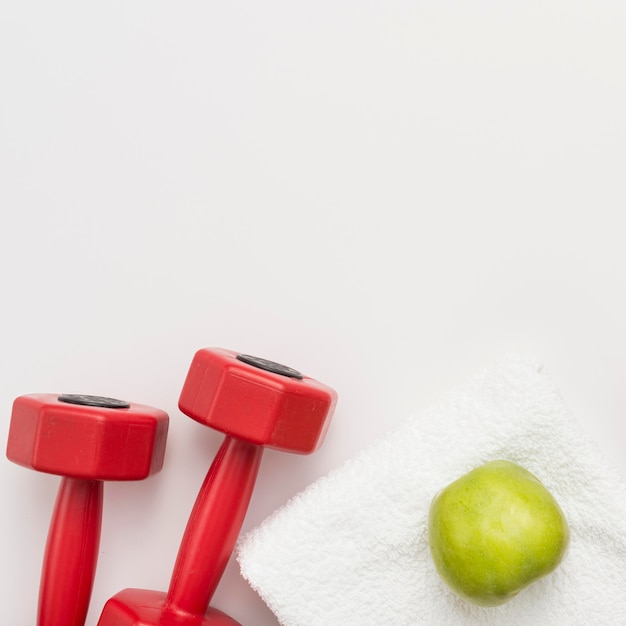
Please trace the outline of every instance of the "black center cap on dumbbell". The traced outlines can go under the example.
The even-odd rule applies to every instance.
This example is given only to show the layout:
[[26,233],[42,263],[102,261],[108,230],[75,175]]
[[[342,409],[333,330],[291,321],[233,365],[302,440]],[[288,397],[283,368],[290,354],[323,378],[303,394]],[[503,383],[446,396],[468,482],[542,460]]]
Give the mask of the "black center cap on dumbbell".
[[288,377],[298,379],[303,379],[303,375],[298,371],[290,367],[265,359],[245,354],[238,354],[236,358],[245,363],[263,370]]
[[58,397],[59,401],[72,404],[102,408],[119,409],[125,409],[130,408],[130,403],[122,400],[107,397],[99,396],[76,394],[63,394]]

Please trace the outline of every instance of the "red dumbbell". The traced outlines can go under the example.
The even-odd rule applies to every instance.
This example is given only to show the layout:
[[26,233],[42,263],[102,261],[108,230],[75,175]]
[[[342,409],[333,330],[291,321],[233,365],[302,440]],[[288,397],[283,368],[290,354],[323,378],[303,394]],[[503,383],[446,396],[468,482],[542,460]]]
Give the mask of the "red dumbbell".
[[98,396],[35,394],[19,397],[14,401],[7,445],[7,456],[11,461],[35,470],[62,476],[49,530],[43,564],[39,595],[38,626],[83,626],[88,609],[96,567],[102,518],[103,480],[140,480],[162,469],[169,419],[167,413],[151,407]]
[[226,437],[211,466],[198,495],[180,546],[168,592],[126,589],[112,597],[105,605],[98,626],[240,626],[237,622],[217,609],[207,608],[233,550],[247,510],[264,447],[302,454],[312,453],[321,445],[336,403],[337,395],[334,390],[285,366],[267,360],[220,349],[204,349],[196,352],[179,399],[180,410],[200,423],[224,432]]

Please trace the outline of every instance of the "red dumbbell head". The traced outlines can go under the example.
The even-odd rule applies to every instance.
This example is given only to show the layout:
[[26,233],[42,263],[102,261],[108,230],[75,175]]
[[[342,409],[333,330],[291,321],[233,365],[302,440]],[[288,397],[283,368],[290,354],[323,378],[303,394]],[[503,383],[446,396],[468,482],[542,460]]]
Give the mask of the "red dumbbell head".
[[7,447],[7,457],[13,462],[39,471],[71,477],[101,480],[140,480],[162,469],[168,426],[168,414],[152,407],[95,396],[34,394],[19,397],[14,401]]
[[321,445],[337,400],[337,394],[333,389],[288,367],[273,362],[223,349],[209,348],[197,351],[193,359],[179,399],[179,409],[191,418],[233,437],[258,445],[301,454],[311,454]]

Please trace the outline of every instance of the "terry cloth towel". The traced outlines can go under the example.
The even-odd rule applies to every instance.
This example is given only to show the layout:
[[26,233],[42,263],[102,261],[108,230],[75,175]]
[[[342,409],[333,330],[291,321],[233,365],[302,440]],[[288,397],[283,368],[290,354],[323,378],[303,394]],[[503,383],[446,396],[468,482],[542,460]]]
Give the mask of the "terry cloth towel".
[[[626,482],[609,469],[573,421],[557,389],[539,365],[513,354],[480,374],[325,477],[318,480],[242,538],[237,554],[242,574],[285,626],[374,626],[492,624],[507,626],[626,625]],[[479,464],[496,459],[508,459],[525,467],[542,481],[560,504],[570,524],[570,550],[561,565],[550,575],[526,588],[507,604],[489,609],[467,604],[447,588],[434,569],[428,546],[427,521],[430,503],[437,491]]]

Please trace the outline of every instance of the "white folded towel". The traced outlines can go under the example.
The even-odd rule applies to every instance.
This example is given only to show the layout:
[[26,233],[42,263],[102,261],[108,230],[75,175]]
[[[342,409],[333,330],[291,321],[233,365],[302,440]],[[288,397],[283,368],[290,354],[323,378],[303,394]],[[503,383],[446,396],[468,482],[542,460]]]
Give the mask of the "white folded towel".
[[[240,541],[238,558],[242,574],[285,626],[372,626],[492,624],[511,626],[626,625],[626,484],[604,464],[602,457],[586,440],[568,412],[555,386],[538,365],[513,354],[469,381],[439,403],[411,419],[330,474],[312,484]],[[510,602],[497,608],[478,608],[459,599],[442,582],[432,564],[427,537],[427,518],[432,497],[441,488],[479,464],[495,459],[509,459],[525,467],[541,479],[560,504],[570,524],[571,540],[568,555],[556,571],[524,590]]]

